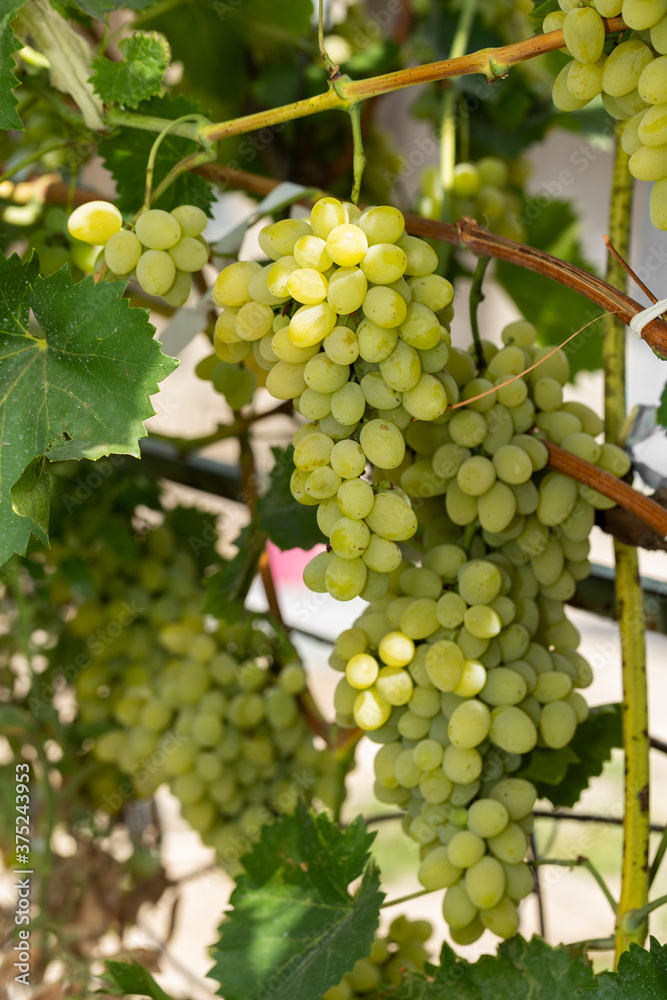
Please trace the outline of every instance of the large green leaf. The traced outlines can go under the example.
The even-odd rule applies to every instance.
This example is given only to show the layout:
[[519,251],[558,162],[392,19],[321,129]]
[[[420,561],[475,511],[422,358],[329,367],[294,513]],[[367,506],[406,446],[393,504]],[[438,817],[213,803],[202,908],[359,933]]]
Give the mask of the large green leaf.
[[279,548],[284,551],[294,548],[310,549],[325,540],[317,523],[316,507],[299,504],[292,495],[290,489],[290,478],[294,470],[293,459],[294,447],[291,445],[284,449],[278,448],[272,449],[275,460],[268,488],[258,502],[256,511],[257,527],[268,535],[269,539]]
[[[497,266],[497,279],[514,300],[523,316],[535,325],[540,344],[561,344],[570,335],[601,314],[601,310],[572,289],[536,273],[529,273],[515,265],[500,261]],[[577,222],[570,203],[554,198],[548,191],[542,196],[524,200],[521,222],[526,226],[525,242],[537,249],[543,250],[589,271],[594,270],[583,256],[579,242]],[[602,352],[602,325],[597,321],[586,328],[564,348],[569,360],[572,378],[579,370],[595,370],[601,367]]]
[[11,23],[20,9],[23,5],[24,0],[0,0],[0,129],[22,129],[22,123],[16,111],[17,101],[13,93],[13,88],[18,84],[13,71],[15,66],[13,54],[21,48],[22,44],[16,37],[11,28]]
[[636,944],[632,943],[629,949],[621,955],[616,972],[604,973],[600,976],[596,987],[581,993],[581,1000],[639,1000],[663,1000],[667,995],[667,945],[661,945],[655,937],[650,936],[650,952]]
[[610,760],[612,748],[622,747],[621,716],[621,705],[617,703],[593,707],[587,719],[579,725],[571,743],[560,750],[545,748],[535,748],[526,758],[526,765],[520,774],[536,785],[539,797],[548,799],[555,807],[572,807],[579,799],[582,793],[588,786],[591,778],[601,774],[605,764]]
[[[117,195],[116,202],[121,212],[133,214],[141,207],[144,197],[146,164],[157,134],[145,130],[121,127],[100,143],[100,154],[116,183]],[[197,174],[185,171],[152,206],[168,211],[181,204],[194,204],[210,215],[210,206],[214,199],[211,186]],[[177,162],[198,149],[192,140],[169,134],[161,143],[156,158],[153,185],[154,189]],[[165,119],[165,123],[191,113],[199,113],[199,104],[184,97],[171,98],[165,96],[142,102],[138,108],[139,113]]]
[[[317,1000],[362,958],[369,954],[378,923],[381,900],[378,872],[368,853],[375,834],[369,834],[359,817],[343,831],[324,814],[317,815],[300,803],[295,814],[281,818],[275,825],[263,828],[260,841],[242,861],[247,873],[240,876],[230,900],[233,909],[220,925],[220,939],[211,951],[216,964],[208,975],[221,986],[217,993],[229,1000],[263,1000],[270,990],[271,1000]],[[361,875],[361,882],[353,897],[349,892],[349,884]]]
[[123,56],[121,61],[113,61],[105,57],[96,58],[93,63],[93,85],[95,90],[106,104],[116,103],[136,109],[141,102],[159,94],[161,90],[163,77],[169,63],[170,54],[168,42],[161,36],[137,32],[119,42],[119,48]]
[[563,946],[553,948],[536,935],[528,942],[519,935],[500,945],[496,956],[484,955],[474,964],[457,955],[447,943],[443,944],[438,968],[427,967],[428,976],[408,973],[402,986],[386,995],[393,1000],[574,1000],[575,991],[595,984],[595,976],[582,955]]
[[[96,459],[113,453],[139,455],[138,439],[146,435],[142,422],[154,413],[149,397],[158,390],[158,384],[178,363],[162,355],[146,310],[130,309],[128,301],[122,298],[125,282],[94,284],[92,276],[75,285],[66,266],[46,279],[39,277],[36,256],[25,264],[15,255],[8,259],[0,254],[0,439],[2,443],[0,462],[0,566],[16,551],[24,554],[31,530],[46,540],[35,519],[15,513],[11,490],[36,457],[47,455],[50,461],[73,458]],[[30,325],[31,310],[38,326]],[[26,479],[17,489],[25,492]]]

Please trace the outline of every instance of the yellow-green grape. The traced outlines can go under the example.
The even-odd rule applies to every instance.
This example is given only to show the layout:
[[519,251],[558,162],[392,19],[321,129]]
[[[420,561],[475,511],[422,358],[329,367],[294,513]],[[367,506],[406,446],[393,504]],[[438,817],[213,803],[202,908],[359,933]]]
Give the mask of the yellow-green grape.
[[189,237],[197,237],[203,232],[207,225],[208,219],[204,211],[196,206],[190,205],[181,205],[170,211],[170,213],[178,222],[181,228],[183,235]]
[[346,214],[342,204],[337,199],[328,197],[321,199],[313,206],[310,216],[310,224],[314,235],[326,241],[331,231],[338,226],[346,223]]
[[642,72],[655,58],[649,46],[638,39],[631,39],[620,43],[609,55],[603,70],[602,82],[605,93],[613,98],[624,96],[637,88]]
[[650,147],[664,145],[667,141],[667,103],[664,104],[656,104],[644,112],[637,115],[627,124],[624,133],[630,129],[631,135],[635,130],[638,141]]
[[597,11],[589,7],[572,9],[566,16],[563,25],[564,38],[565,44],[575,59],[581,63],[595,63],[602,55],[605,39],[605,30],[602,18]]
[[192,278],[190,272],[181,271],[177,269],[176,276],[172,285],[168,292],[163,293],[162,297],[166,303],[175,307],[179,307],[185,304],[189,299],[192,289]]
[[326,301],[315,305],[302,305],[292,317],[289,324],[289,337],[296,346],[303,347],[308,347],[318,344],[333,331],[336,325],[336,313]]
[[568,83],[570,67],[570,64],[563,67],[555,79],[552,89],[552,99],[553,103],[557,109],[566,112],[571,112],[579,110],[586,106],[590,99],[579,99],[570,91]]
[[249,292],[250,279],[262,268],[258,263],[250,261],[237,261],[224,268],[216,278],[212,291],[212,297],[215,305],[238,308],[251,301],[251,296]]
[[321,272],[327,271],[332,266],[332,261],[326,249],[326,241],[311,234],[304,234],[296,241],[293,248],[293,256],[299,268],[313,268]]
[[336,599],[342,601],[347,601],[359,596],[366,583],[368,570],[360,558],[345,558],[335,555],[327,565],[325,577],[328,592]]
[[387,206],[368,208],[361,214],[358,224],[366,236],[369,246],[380,243],[396,243],[403,234],[405,223],[401,212],[394,208]]
[[638,82],[638,92],[640,99],[648,104],[655,105],[667,102],[667,55],[656,58],[644,68]]
[[173,285],[176,275],[176,267],[171,257],[163,250],[151,249],[144,251],[138,261],[136,267],[137,280],[144,291],[151,295],[165,295]]
[[604,56],[592,63],[584,63],[574,60],[569,64],[567,76],[567,88],[574,99],[587,102],[594,98],[602,92],[602,77],[604,66],[606,60]]
[[328,233],[326,240],[327,252],[333,262],[343,267],[349,267],[360,263],[369,247],[366,235],[359,226],[344,223],[334,228]]
[[113,235],[121,230],[123,222],[121,214],[117,207],[108,202],[100,201],[90,201],[76,208],[69,217],[67,225],[70,235],[79,240],[94,245],[105,245]]
[[179,269],[183,271],[194,272],[199,270],[204,267],[208,260],[208,248],[198,239],[191,236],[183,236],[176,245],[171,247],[169,250],[170,255]]
[[628,27],[638,31],[643,31],[656,25],[667,13],[667,0],[624,0],[622,8],[623,19]]
[[137,236],[129,230],[121,229],[110,236],[106,244],[104,255],[105,261],[110,270],[116,274],[123,275],[128,274],[134,270],[143,251],[142,246]]
[[386,723],[391,713],[392,706],[379,696],[377,692],[370,688],[359,693],[354,703],[353,712],[355,722],[361,729],[368,730],[378,729]]
[[149,209],[140,215],[135,225],[136,234],[144,247],[153,250],[167,250],[175,246],[181,239],[183,235],[180,224],[176,218],[168,212],[158,209]]
[[667,54],[667,14],[662,19],[653,25],[650,30],[650,39],[652,47],[660,54]]
[[377,534],[393,541],[403,541],[413,537],[417,527],[417,519],[415,513],[402,497],[391,493],[384,493],[376,496],[373,509],[366,519],[369,528]]

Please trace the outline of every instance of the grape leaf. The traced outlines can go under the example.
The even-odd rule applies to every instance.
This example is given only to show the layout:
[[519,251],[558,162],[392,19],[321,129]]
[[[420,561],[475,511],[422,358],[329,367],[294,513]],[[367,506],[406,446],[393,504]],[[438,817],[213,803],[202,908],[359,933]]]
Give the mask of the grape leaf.
[[[75,285],[66,266],[45,279],[39,276],[36,255],[24,264],[16,254],[7,259],[0,253],[0,439],[3,443],[0,464],[0,566],[15,552],[24,553],[35,522],[14,512],[11,489],[36,457],[45,455],[51,460],[81,458],[96,459],[111,453],[139,454],[138,439],[146,435],[142,422],[154,413],[149,398],[178,362],[161,354],[146,310],[132,309],[122,297],[126,282],[94,284],[91,276]],[[31,310],[39,329],[30,324]]]
[[667,429],[667,384],[666,382],[662,395],[660,404],[657,410],[656,417],[658,424]]
[[253,521],[249,526],[244,527],[235,542],[238,547],[238,553],[219,570],[205,579],[205,611],[230,624],[238,621],[244,616],[244,600],[257,572],[259,560],[266,543],[266,535],[257,531]]
[[147,969],[135,960],[131,964],[117,961],[109,961],[105,963],[107,972],[100,977],[105,986],[95,992],[98,994],[105,995],[125,996],[129,994],[152,998],[152,1000],[172,1000],[172,997],[162,990]]
[[[120,126],[111,136],[104,138],[100,144],[100,154],[116,183],[117,195],[116,202],[122,213],[135,213],[143,202],[146,166],[151,148],[156,137],[155,133]],[[210,215],[214,196],[210,185],[200,176],[191,172],[186,172],[177,178],[153,205],[168,211],[181,204],[194,204]],[[174,165],[197,148],[192,140],[170,134],[161,142],[156,158],[153,186],[154,190]],[[141,102],[138,108],[140,113],[165,119],[165,126],[170,121],[190,113],[199,113],[200,109],[197,103],[184,97],[171,98],[164,96]]]
[[[498,280],[512,298],[522,314],[535,325],[540,344],[561,344],[570,335],[601,314],[601,310],[573,290],[539,274],[531,273],[529,278],[523,269],[500,260],[496,271]],[[592,273],[594,269],[583,257],[577,233],[576,218],[570,203],[556,199],[547,191],[545,195],[526,199],[523,204],[521,221],[528,231],[524,241],[536,248],[553,254]],[[600,323],[593,323],[563,348],[569,360],[571,380],[579,370],[596,370],[602,366],[602,333]]]
[[537,748],[525,757],[526,764],[520,772],[521,776],[533,782],[537,788],[539,797],[548,799],[555,807],[572,807],[579,799],[581,794],[588,786],[591,778],[600,775],[606,762],[610,759],[613,748],[622,746],[621,720],[621,704],[600,705],[591,709],[588,718],[578,726],[574,737],[570,744],[560,750]]
[[113,61],[105,57],[96,58],[93,62],[93,85],[95,90],[106,104],[117,103],[135,109],[141,102],[161,93],[162,79],[169,63],[170,52],[167,40],[160,36],[138,32],[119,41],[119,48],[124,58],[120,61]]
[[559,5],[558,0],[545,0],[540,4],[536,5],[530,13],[529,16],[537,21],[537,29],[539,33],[543,32],[541,26],[544,19],[548,14],[559,11],[562,9]]
[[294,447],[291,445],[284,449],[272,448],[275,461],[271,474],[269,486],[266,492],[258,501],[256,510],[257,527],[268,535],[269,539],[283,551],[295,548],[310,549],[324,540],[317,522],[315,506],[306,506],[298,503],[290,492],[290,479],[294,469],[293,460]]
[[[283,816],[276,824],[263,828],[259,843],[242,859],[246,873],[240,876],[230,901],[233,908],[219,927],[220,938],[211,951],[216,964],[208,974],[221,986],[217,993],[230,1000],[261,1000],[270,989],[271,1000],[317,1000],[361,959],[370,953],[383,895],[379,889],[379,874],[368,852],[375,835],[368,833],[360,816],[343,831],[324,814],[316,814],[300,803],[295,814]],[[348,893],[348,885],[361,875],[361,884],[353,897]]]
[[32,521],[31,529],[34,534],[44,542],[48,542],[48,533],[50,498],[50,480],[48,468],[48,461],[45,456],[39,456],[30,463],[11,489],[13,511],[20,516],[28,518]]
[[103,20],[109,12],[125,8],[131,9],[137,11],[144,11],[153,4],[157,0],[71,0],[83,11],[93,17],[98,19]]
[[667,995],[667,945],[661,945],[655,937],[650,936],[650,952],[634,943],[630,944],[629,950],[621,955],[616,972],[606,972],[600,975],[597,985],[581,994],[582,1000],[646,1000],[659,1000]]
[[22,129],[23,125],[16,111],[17,101],[13,93],[13,89],[18,83],[13,71],[15,66],[13,53],[22,48],[22,43],[14,34],[11,28],[11,24],[25,0],[0,0],[0,129]]
[[431,980],[422,974],[408,973],[403,984],[386,995],[393,1000],[501,1000],[573,1000],[575,991],[595,985],[595,976],[581,954],[564,946],[552,947],[535,935],[529,942],[519,935],[500,944],[496,956],[484,955],[474,964],[457,955],[447,943],[443,944],[438,967],[427,966],[426,971]]

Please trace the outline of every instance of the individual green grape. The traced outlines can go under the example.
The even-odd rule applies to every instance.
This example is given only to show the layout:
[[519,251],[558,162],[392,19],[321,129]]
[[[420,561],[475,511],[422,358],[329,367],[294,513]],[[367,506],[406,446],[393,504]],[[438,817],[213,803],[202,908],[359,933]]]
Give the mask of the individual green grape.
[[372,534],[368,548],[362,555],[362,559],[370,570],[390,573],[399,567],[402,558],[400,549],[394,541]]
[[493,857],[486,855],[466,871],[464,878],[465,891],[472,905],[480,910],[486,910],[498,904],[502,898],[505,890],[506,878],[504,869],[500,861]]
[[609,55],[604,67],[602,80],[603,90],[612,98],[624,96],[637,88],[642,71],[653,61],[654,56],[650,48],[643,42],[635,38],[620,43]]
[[326,244],[327,252],[333,262],[343,267],[349,267],[360,263],[369,247],[366,235],[360,227],[352,224],[344,223],[330,230],[326,238]]
[[404,220],[402,215],[397,209],[385,206],[366,209],[362,214],[359,220],[359,226],[366,235],[369,246],[377,244],[392,244],[397,242],[404,230]]
[[479,701],[473,699],[462,702],[454,711],[450,717],[448,731],[451,742],[455,747],[466,749],[477,747],[486,737],[489,732],[491,724],[491,714],[486,705]]
[[602,77],[606,58],[603,54],[597,61],[590,63],[582,63],[574,60],[569,64],[566,81],[568,90],[575,100],[587,102],[591,100],[602,92]]
[[337,520],[331,532],[330,543],[336,555],[348,560],[359,558],[367,548],[370,541],[370,532],[364,521],[344,516]]
[[134,233],[128,230],[121,229],[111,235],[106,243],[104,256],[107,267],[116,274],[123,275],[128,274],[134,270],[143,250],[140,241]]
[[138,283],[148,295],[163,295],[169,291],[174,282],[176,275],[176,268],[172,259],[164,250],[150,249],[143,252],[136,265],[136,274]]
[[349,376],[349,367],[337,364],[321,351],[307,362],[304,369],[304,380],[308,386],[318,392],[325,393],[334,393],[345,385]]
[[359,596],[366,583],[367,575],[367,568],[360,558],[342,558],[335,554],[333,559],[328,563],[325,574],[325,580],[328,592],[336,599],[342,601],[347,601]]
[[510,817],[507,809],[499,800],[488,798],[481,798],[473,802],[468,809],[468,828],[481,838],[486,839],[497,836],[503,832],[508,825]]
[[404,275],[407,265],[407,258],[405,252],[391,243],[375,243],[369,247],[360,262],[360,267],[369,282],[376,284],[391,284]]
[[340,267],[330,276],[327,294],[327,301],[337,314],[350,314],[356,312],[364,302],[367,290],[367,280],[362,271],[356,267]]
[[566,46],[572,55],[578,62],[586,64],[595,63],[602,55],[605,39],[605,28],[601,15],[591,7],[574,8],[568,12],[563,24],[564,41]]
[[657,181],[667,176],[667,144],[660,146],[642,146],[631,155],[628,165],[628,169],[633,177],[639,180],[648,181]]
[[383,493],[376,496],[373,509],[366,519],[367,526],[375,533],[393,541],[400,541],[412,538],[417,528],[417,520],[413,510],[400,496],[392,493]]
[[175,245],[169,248],[169,252],[177,268],[183,271],[190,272],[194,272],[199,270],[204,267],[208,260],[209,253],[207,248],[199,239],[188,236],[183,236]]
[[565,700],[549,702],[543,706],[540,715],[540,732],[546,745],[554,749],[559,749],[565,746],[572,740],[577,726],[577,717],[573,708]]
[[484,856],[486,849],[485,840],[468,829],[455,834],[448,844],[448,859],[452,865],[461,869],[467,869],[474,865]]
[[460,596],[469,604],[488,604],[499,595],[502,584],[502,577],[500,571],[496,565],[484,560],[476,560],[466,564],[460,569],[458,577],[458,588]]
[[398,328],[385,329],[365,318],[357,328],[357,336],[359,347],[359,353],[364,360],[375,363],[385,360],[395,349],[398,339]]
[[398,467],[403,460],[405,453],[405,441],[400,431],[394,424],[376,419],[368,422],[362,428],[359,439],[362,449],[372,464],[383,469],[393,469]]
[[527,753],[534,748],[537,740],[537,733],[534,725],[530,718],[519,708],[513,705],[502,705],[493,709],[490,715],[490,722],[488,731],[490,740],[499,747],[509,753],[521,754]]
[[477,455],[464,460],[458,469],[456,481],[460,489],[468,495],[479,497],[487,492],[494,484],[496,477],[496,470],[493,463],[482,455]]
[[458,883],[452,885],[448,888],[443,901],[443,915],[451,931],[467,927],[476,917],[478,913],[478,908],[472,900],[463,884]]
[[415,648],[414,644],[410,638],[400,632],[388,632],[383,637],[378,646],[378,652],[381,659],[384,664],[390,667],[398,668],[403,667],[410,663],[415,654]]
[[355,722],[361,729],[368,730],[378,729],[386,723],[391,713],[392,706],[378,695],[374,689],[370,688],[359,693],[354,703],[353,713]]
[[346,666],[345,675],[348,682],[353,688],[359,689],[363,689],[371,687],[377,679],[379,672],[379,667],[375,658],[365,653],[360,653],[351,657]]
[[405,410],[414,418],[427,421],[435,420],[445,412],[448,402],[446,393],[440,381],[433,375],[426,373],[422,373],[417,382],[412,388],[403,392],[402,403]]
[[183,233],[179,222],[171,213],[158,209],[149,209],[139,216],[135,225],[135,232],[143,246],[151,250],[167,250],[176,246],[183,237]]
[[549,473],[542,481],[539,488],[539,501],[537,511],[537,516],[542,523],[551,527],[561,524],[573,512],[577,499],[577,487],[574,481],[559,473]]
[[[360,479],[350,479],[340,485],[337,494],[338,504],[342,513],[349,518],[360,519],[366,517],[372,510],[375,498],[372,488],[368,483]],[[369,548],[367,544],[364,553]],[[380,573],[388,570],[379,570]],[[370,533],[368,543],[370,545]]]
[[505,896],[494,906],[480,911],[480,918],[483,925],[497,935],[505,939],[513,937],[517,932],[519,925],[518,911],[515,903],[509,896]]
[[181,271],[177,269],[174,282],[168,292],[164,293],[162,297],[167,304],[175,307],[179,307],[185,304],[189,299],[192,289],[192,278],[190,272]]
[[622,8],[622,16],[628,27],[638,31],[643,31],[656,25],[667,12],[667,3],[663,0],[624,0]]
[[68,218],[67,227],[71,236],[78,240],[94,245],[104,245],[116,234],[121,230],[123,222],[121,214],[116,206],[104,201],[94,200],[83,204],[76,208]]
[[193,205],[186,204],[174,208],[170,213],[178,222],[181,228],[183,235],[189,237],[198,237],[204,230],[208,222],[208,218],[203,210]]
[[322,346],[330,359],[335,362],[342,365],[352,365],[359,355],[359,347],[357,335],[350,328],[343,326],[336,326],[332,331],[322,342]]
[[461,878],[462,870],[451,863],[448,856],[448,846],[437,846],[422,860],[416,876],[423,887],[430,890],[436,890],[452,886]]

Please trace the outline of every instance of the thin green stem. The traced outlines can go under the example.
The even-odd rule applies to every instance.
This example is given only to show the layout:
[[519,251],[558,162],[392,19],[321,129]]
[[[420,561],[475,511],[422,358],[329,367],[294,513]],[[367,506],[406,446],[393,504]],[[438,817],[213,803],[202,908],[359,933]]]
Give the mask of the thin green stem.
[[69,140],[66,138],[61,138],[42,147],[38,150],[31,153],[0,175],[0,182],[4,181],[10,178],[27,166],[35,162],[48,153],[57,149],[62,148],[68,144]]
[[478,307],[485,298],[482,287],[486,271],[490,262],[491,257],[480,257],[476,264],[469,295],[469,314],[477,364],[480,374],[485,370],[486,363],[479,330]]
[[437,890],[422,889],[422,890],[385,902],[381,905],[380,909],[382,909],[397,905],[425,895]]
[[571,868],[574,867],[584,867],[589,871],[598,884],[609,903],[614,913],[617,912],[618,906],[602,875],[588,858],[581,856],[573,859],[541,858],[534,860],[531,864],[533,867],[546,865]]
[[363,174],[367,160],[364,152],[361,125],[360,105],[354,105],[349,110],[352,127],[353,145],[353,184],[351,196],[351,201],[356,205],[359,199]]
[[649,871],[649,885],[651,885],[656,877],[667,849],[667,824],[663,830],[661,838]]
[[639,930],[646,924],[647,918],[651,912],[663,906],[667,905],[667,895],[664,895],[654,900],[647,903],[643,906],[633,911],[628,912],[627,917],[627,926]]
[[[146,181],[144,202],[142,208],[142,212],[150,209],[152,187],[156,157],[160,146],[164,139],[181,124],[187,121],[195,120],[200,124],[207,121],[201,114],[188,114],[168,123],[162,130],[154,141],[149,154],[146,170]],[[173,179],[185,169],[207,162],[211,158],[209,154],[204,161],[191,162],[187,166],[183,167],[184,160],[170,171],[165,181],[173,174]],[[185,160],[192,161],[194,157],[189,157]],[[173,173],[180,167],[178,173]]]
[[[620,629],[623,690],[622,730],[625,759],[623,849],[621,889],[616,928],[616,962],[632,942],[643,945],[647,931],[646,923],[638,924],[634,917],[648,902],[649,875],[648,868],[649,836],[649,764],[648,701],[642,589],[640,585],[637,550],[614,539],[616,611]],[[603,360],[605,376],[605,429],[607,442],[619,443],[626,414],[625,382],[626,352],[626,327],[616,317],[607,315],[604,319]],[[609,237],[621,257],[629,259],[632,200],[632,178],[628,170],[628,156],[621,148],[618,133],[610,204]],[[606,281],[622,290],[627,287],[627,275],[616,257],[608,256]]]
[[215,159],[215,152],[212,148],[188,155],[171,169],[155,189],[150,199],[153,202],[157,201],[172,183],[182,174]]
[[565,946],[569,949],[582,948],[587,950],[602,951],[612,950],[614,946],[614,938],[611,937],[604,938],[588,939],[581,941],[569,943]]
[[152,132],[161,132],[167,123],[176,126],[171,129],[171,134],[196,141],[199,139],[200,130],[198,126],[184,122],[179,125],[174,121],[167,122],[165,118],[126,111],[111,109],[107,114],[106,120],[108,125],[134,128]]

